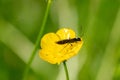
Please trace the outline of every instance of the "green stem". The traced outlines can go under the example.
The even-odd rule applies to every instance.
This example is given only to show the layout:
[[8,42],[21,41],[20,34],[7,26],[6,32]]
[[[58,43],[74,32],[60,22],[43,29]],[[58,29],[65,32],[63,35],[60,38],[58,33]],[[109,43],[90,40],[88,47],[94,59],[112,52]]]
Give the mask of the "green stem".
[[52,0],[48,0],[47,5],[47,6],[43,20],[40,30],[39,34],[36,41],[35,46],[31,54],[31,56],[26,66],[23,76],[23,80],[27,80],[27,76],[29,69],[30,66],[35,56],[35,54],[39,45],[40,40],[42,36],[44,29],[47,19],[49,11],[51,6]]
[[66,80],[69,80],[69,76],[67,67],[66,62],[65,60],[63,63],[65,72],[66,74]]

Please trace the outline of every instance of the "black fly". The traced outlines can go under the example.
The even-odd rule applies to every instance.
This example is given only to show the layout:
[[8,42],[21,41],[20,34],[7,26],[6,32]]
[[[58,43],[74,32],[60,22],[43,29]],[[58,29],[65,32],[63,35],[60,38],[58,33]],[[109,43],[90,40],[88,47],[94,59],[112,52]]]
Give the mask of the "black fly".
[[74,38],[70,39],[66,39],[55,42],[58,44],[61,44],[72,43],[79,41],[81,41],[81,38]]

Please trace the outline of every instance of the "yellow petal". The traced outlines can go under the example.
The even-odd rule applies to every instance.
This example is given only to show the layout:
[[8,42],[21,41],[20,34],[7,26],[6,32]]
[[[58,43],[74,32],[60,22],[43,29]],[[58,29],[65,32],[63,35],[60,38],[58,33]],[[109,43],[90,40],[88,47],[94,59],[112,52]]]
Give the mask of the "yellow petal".
[[42,39],[41,40],[41,48],[52,50],[57,50],[57,51],[63,47],[55,43],[61,39],[54,33],[49,33],[45,35],[44,35]]
[[74,43],[70,43],[62,50],[61,50],[60,54],[61,52],[61,59],[60,57],[61,61],[61,62],[65,60],[67,60],[72,57],[76,55],[76,53],[77,55],[83,43],[83,41],[79,41]]
[[44,60],[52,64],[56,64],[57,62],[58,61],[54,59],[56,59],[53,54],[50,53],[54,53],[49,51],[48,51],[44,49],[40,50],[39,54],[40,52],[39,56]]
[[71,29],[65,28],[63,28],[59,30],[55,33],[60,37],[61,40],[66,39],[75,38],[75,32]]

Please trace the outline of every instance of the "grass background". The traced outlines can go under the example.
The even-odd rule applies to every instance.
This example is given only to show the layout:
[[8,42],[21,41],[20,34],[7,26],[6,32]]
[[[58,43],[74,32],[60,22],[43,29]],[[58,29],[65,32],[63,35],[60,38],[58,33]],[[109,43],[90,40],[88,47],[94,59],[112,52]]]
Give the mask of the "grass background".
[[[81,50],[78,55],[69,60],[67,64],[71,80],[120,80],[120,0],[53,0],[53,1],[49,15],[47,21],[44,31],[44,34],[50,32],[56,32],[59,28],[66,27],[71,28],[76,31],[77,35],[78,36],[82,37],[84,41],[84,44]],[[24,69],[30,57],[32,51],[41,26],[44,14],[46,8],[47,2],[46,0],[0,0],[0,80],[21,80],[22,78]],[[35,58],[31,66],[28,76],[28,80],[65,80],[65,74],[63,69],[63,65],[53,65],[46,62],[40,59],[37,51]],[[40,47],[38,47],[39,51]]]

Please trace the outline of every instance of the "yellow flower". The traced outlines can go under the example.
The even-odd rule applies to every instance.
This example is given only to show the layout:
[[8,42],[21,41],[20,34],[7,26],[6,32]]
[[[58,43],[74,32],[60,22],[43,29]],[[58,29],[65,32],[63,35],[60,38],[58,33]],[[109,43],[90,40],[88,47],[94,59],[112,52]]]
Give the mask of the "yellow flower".
[[42,48],[39,53],[39,56],[44,60],[52,64],[56,64],[57,63],[59,64],[64,61],[67,60],[77,54],[81,47],[83,43],[82,39],[80,38],[76,38],[75,32],[71,29],[65,28],[63,28],[59,30],[55,33],[48,33],[42,37],[41,42],[41,48]]

